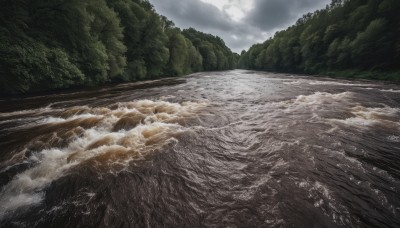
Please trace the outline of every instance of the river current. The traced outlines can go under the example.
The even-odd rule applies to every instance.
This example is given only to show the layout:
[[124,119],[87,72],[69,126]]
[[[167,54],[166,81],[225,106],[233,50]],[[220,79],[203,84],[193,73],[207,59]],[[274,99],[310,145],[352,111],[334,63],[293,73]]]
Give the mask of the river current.
[[237,71],[201,73],[179,78],[117,85],[88,90],[0,100],[0,227],[400,227],[400,86],[377,82],[338,80],[316,77],[235,70]]

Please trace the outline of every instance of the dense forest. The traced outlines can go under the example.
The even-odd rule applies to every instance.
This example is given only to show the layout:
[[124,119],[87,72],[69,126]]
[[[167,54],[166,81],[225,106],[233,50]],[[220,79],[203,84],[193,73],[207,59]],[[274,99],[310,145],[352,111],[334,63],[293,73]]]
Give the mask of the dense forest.
[[183,75],[199,71],[225,70],[235,68],[239,56],[231,51],[219,37],[199,32],[193,29],[181,30],[165,17],[158,14],[147,0],[0,0],[0,94],[12,94],[82,86],[94,86],[110,82],[121,82]]
[[360,77],[400,81],[400,0],[334,0],[325,9],[304,15],[296,24],[283,31],[278,32],[271,38],[260,44],[253,45],[247,52],[243,51],[238,64],[240,68],[272,71],[332,75],[330,76]]

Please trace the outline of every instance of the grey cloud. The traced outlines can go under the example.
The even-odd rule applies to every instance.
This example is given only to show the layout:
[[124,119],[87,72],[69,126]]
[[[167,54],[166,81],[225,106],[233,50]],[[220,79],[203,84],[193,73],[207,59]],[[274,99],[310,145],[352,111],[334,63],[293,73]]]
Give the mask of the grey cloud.
[[200,0],[153,0],[152,2],[159,13],[166,16],[177,24],[181,27],[194,27],[200,29],[207,29],[211,27],[217,30],[225,31],[229,31],[233,29],[234,25],[233,21],[226,15],[213,5],[201,2]]
[[253,9],[249,12],[245,19],[246,22],[265,31],[272,30],[270,29],[284,28],[290,25],[298,18],[305,13],[314,11],[314,10],[322,8],[330,1],[326,0],[255,0],[255,5]]
[[[283,29],[292,24],[303,14],[323,7],[331,1],[329,0],[255,0],[254,8],[250,10],[242,21],[238,22],[231,19],[225,10],[230,8],[230,5],[226,5],[222,11],[210,4],[205,3],[200,0],[150,0],[157,12],[167,17],[175,23],[179,28],[187,28],[192,27],[201,31],[220,36],[233,51],[240,53],[242,49],[247,49],[253,44],[261,42],[265,40],[279,30]],[[238,5],[248,0],[230,0],[230,2]]]

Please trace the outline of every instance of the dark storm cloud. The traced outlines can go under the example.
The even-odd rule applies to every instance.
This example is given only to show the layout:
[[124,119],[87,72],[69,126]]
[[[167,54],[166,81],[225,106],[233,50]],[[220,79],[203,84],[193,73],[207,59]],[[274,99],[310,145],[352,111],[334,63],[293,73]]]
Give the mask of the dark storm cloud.
[[255,0],[255,7],[246,15],[245,21],[254,26],[267,31],[272,29],[283,28],[288,26],[291,24],[304,13],[312,11],[316,9],[322,8],[329,2],[326,0]]
[[[241,21],[234,21],[226,11],[232,6],[226,4],[222,10],[213,5],[197,0],[150,0],[159,14],[164,15],[174,22],[178,27],[185,28],[193,27],[198,30],[220,36],[232,50],[239,52],[244,49],[248,49],[252,44],[261,42],[271,36],[277,31],[283,29],[292,24],[305,13],[310,12],[324,7],[331,0],[254,0],[253,8],[249,10]],[[236,2],[236,6],[240,7],[240,3],[249,2],[241,0],[230,0],[231,3]]]
[[159,13],[166,16],[173,21],[180,27],[194,27],[200,29],[208,28],[212,27],[217,30],[228,31],[233,29],[235,25],[233,21],[216,7],[210,4],[204,3],[199,0],[152,0],[152,2]]
[[[261,41],[261,40],[251,38],[252,34],[256,33],[252,27],[246,26],[241,23],[233,21],[225,12],[210,4],[205,3],[199,0],[152,0],[151,2],[155,7],[158,13],[166,16],[175,23],[178,27],[185,28],[193,27],[198,30],[220,36],[231,49],[238,52],[249,47],[250,44]],[[248,33],[251,37],[246,37]]]

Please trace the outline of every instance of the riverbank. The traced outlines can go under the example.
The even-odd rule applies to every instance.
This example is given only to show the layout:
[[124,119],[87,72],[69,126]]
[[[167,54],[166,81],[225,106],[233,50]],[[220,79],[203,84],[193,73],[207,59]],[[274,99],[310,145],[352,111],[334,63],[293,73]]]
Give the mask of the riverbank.
[[325,71],[320,73],[321,75],[328,76],[333,78],[352,79],[361,79],[372,80],[381,81],[392,82],[398,84],[400,83],[400,71],[387,72],[371,71],[364,71],[350,70],[347,70],[343,71]]
[[323,71],[314,74],[301,72],[289,71],[282,71],[262,70],[258,70],[242,69],[245,70],[259,72],[283,74],[293,74],[301,76],[320,77],[325,77],[337,79],[352,80],[369,80],[373,81],[389,83],[400,84],[400,71],[382,72],[384,71],[362,71],[354,70],[332,71]]
[[[166,86],[178,85],[186,82],[186,80],[184,79],[173,77],[159,79],[139,81],[127,83],[109,83],[111,84],[95,87],[86,87],[74,88],[55,90],[51,90],[33,93],[14,95],[0,96],[0,113],[4,112],[20,110],[28,108],[33,108],[39,104],[46,106],[52,103],[58,102],[64,99],[68,99],[72,100],[79,99],[82,97],[92,98],[98,95],[98,91],[102,91],[105,93],[113,94],[122,92],[155,88]],[[18,102],[22,100],[28,100],[32,101],[22,105]]]

